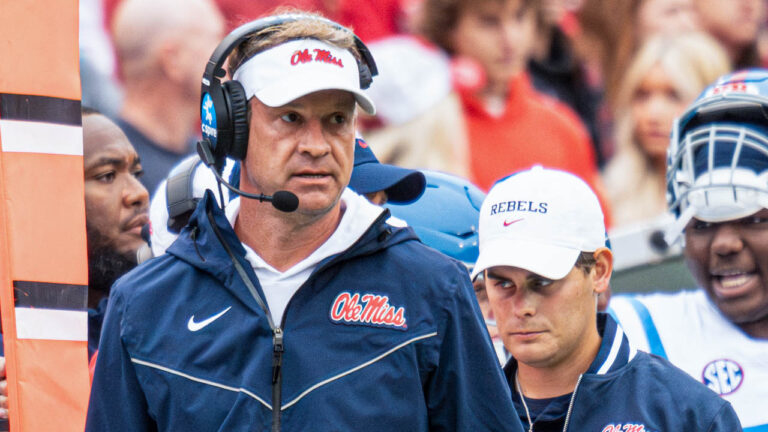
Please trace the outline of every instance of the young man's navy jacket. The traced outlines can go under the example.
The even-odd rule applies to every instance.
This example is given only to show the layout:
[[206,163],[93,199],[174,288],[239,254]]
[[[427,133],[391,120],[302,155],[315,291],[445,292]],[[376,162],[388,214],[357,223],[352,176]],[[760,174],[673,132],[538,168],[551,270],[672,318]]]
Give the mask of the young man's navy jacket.
[[[284,349],[282,360],[281,426],[284,431],[522,431],[506,382],[493,352],[465,267],[418,242],[412,230],[386,225],[384,212],[349,250],[324,260],[290,300],[283,317]],[[119,280],[113,288],[101,338],[88,415],[86,431],[267,431],[272,426],[273,333],[259,304],[241,279],[216,234],[221,236],[264,298],[241,243],[209,193],[198,207],[191,221],[165,255],[149,261]]]
[[[731,405],[709,389],[664,359],[632,348],[623,332],[610,315],[600,313],[598,317],[598,329],[603,339],[598,354],[586,373],[582,374],[571,398],[560,398],[543,410],[534,423],[535,432],[562,431],[571,404],[567,431],[628,432],[738,432],[742,430],[736,414]],[[510,386],[516,392],[515,377],[517,362],[512,358],[503,369]],[[517,392],[514,396],[514,402],[526,430],[529,423]]]

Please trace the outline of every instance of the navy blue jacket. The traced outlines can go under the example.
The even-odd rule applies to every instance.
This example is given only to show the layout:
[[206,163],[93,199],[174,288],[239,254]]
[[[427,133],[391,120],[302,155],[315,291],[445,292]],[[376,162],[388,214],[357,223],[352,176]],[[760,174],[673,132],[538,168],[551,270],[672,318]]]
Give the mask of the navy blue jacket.
[[[385,212],[349,250],[324,260],[290,300],[283,317],[284,353],[282,357],[281,424],[284,431],[523,431],[481,317],[465,267],[420,243],[410,229],[395,228],[385,223]],[[113,288],[103,328],[87,420],[86,431],[268,431],[272,424],[273,333],[263,311],[236,271],[216,234],[217,230],[264,298],[243,247],[209,193],[197,208],[191,222],[164,256],[148,261],[120,279]],[[366,294],[378,295],[380,308],[363,320]],[[198,331],[190,331],[189,317],[213,317],[227,311]],[[396,318],[401,307],[404,323]]]
[[[742,430],[736,414],[731,405],[709,389],[664,359],[632,348],[622,330],[609,315],[600,313],[598,317],[598,329],[602,337],[599,352],[587,371],[580,378],[573,396],[549,405],[534,422],[534,432],[562,431],[570,403],[572,405],[567,431],[636,432],[659,432],[664,431],[687,432],[738,432]],[[512,391],[517,391],[514,379],[518,363],[511,359],[503,369]],[[526,429],[528,424],[524,408],[518,394],[514,394],[514,404]]]

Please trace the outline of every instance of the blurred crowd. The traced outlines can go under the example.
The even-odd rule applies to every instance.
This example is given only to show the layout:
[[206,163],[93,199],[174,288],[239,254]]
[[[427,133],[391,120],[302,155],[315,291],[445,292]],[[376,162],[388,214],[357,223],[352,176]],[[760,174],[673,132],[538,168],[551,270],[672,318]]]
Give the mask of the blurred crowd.
[[142,181],[151,193],[179,159],[192,152],[199,135],[199,85],[205,62],[221,37],[232,28],[285,6],[316,11],[354,30],[371,49],[380,71],[368,93],[378,107],[378,115],[361,119],[360,130],[382,162],[412,168],[439,170],[465,177],[485,191],[503,176],[538,163],[575,173],[598,192],[610,228],[647,222],[665,213],[664,173],[667,144],[673,120],[715,78],[733,69],[768,65],[765,1],[759,0],[543,0],[539,1],[385,0],[308,0],[245,2],[225,0],[85,0],[81,2],[81,68],[84,105],[97,108],[115,120],[136,148],[146,170]]

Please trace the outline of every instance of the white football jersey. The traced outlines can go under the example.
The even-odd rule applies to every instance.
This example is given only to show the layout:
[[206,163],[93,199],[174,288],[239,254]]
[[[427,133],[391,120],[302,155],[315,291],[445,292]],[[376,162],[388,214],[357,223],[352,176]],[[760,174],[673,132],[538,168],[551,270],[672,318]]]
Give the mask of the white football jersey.
[[738,415],[746,432],[768,432],[768,340],[754,339],[747,335],[725,318],[709,300],[703,290],[672,293],[662,293],[646,295],[618,295],[611,298],[609,311],[620,323],[632,344],[639,349],[662,356],[704,384],[730,402]]

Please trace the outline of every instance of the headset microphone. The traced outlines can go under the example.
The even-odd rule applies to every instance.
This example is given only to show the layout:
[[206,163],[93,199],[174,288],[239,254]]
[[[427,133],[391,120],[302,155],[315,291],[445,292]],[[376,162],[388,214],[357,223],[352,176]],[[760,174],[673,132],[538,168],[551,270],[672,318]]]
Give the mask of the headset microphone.
[[232,185],[223,178],[219,172],[219,168],[214,165],[215,160],[208,144],[204,139],[197,142],[197,150],[200,157],[204,164],[209,167],[215,176],[219,185],[223,185],[233,192],[241,196],[258,200],[261,202],[268,201],[278,210],[284,212],[293,212],[298,208],[299,200],[297,196],[291,192],[287,191],[277,191],[271,196],[269,195],[248,193],[239,189]]

